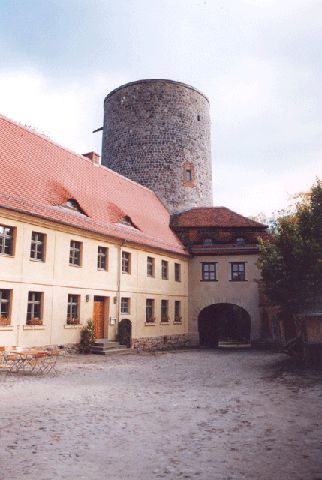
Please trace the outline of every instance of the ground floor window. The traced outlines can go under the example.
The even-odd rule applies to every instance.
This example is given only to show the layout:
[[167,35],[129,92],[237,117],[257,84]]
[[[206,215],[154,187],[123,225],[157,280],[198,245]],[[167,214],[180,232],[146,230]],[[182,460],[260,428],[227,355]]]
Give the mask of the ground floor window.
[[42,312],[43,294],[42,292],[38,292],[30,291],[28,294],[28,301],[26,321],[27,325],[32,325],[36,324],[37,325],[42,324]]
[[168,310],[168,304],[169,304],[168,300],[161,300],[161,322],[167,322],[169,321]]
[[174,321],[176,322],[180,322],[182,321],[181,312],[181,302],[179,301],[175,301]]
[[0,325],[5,325],[10,324],[10,316],[11,290],[7,289],[0,289]]
[[80,314],[79,316],[80,308],[80,295],[70,294],[68,296],[67,317],[67,322],[65,322],[69,325],[78,324],[80,323]]
[[122,297],[121,300],[121,313],[124,314],[129,314],[130,312],[130,298],[124,297]]
[[146,321],[147,323],[151,323],[155,322],[154,312],[155,307],[155,303],[154,299],[147,299],[146,302]]

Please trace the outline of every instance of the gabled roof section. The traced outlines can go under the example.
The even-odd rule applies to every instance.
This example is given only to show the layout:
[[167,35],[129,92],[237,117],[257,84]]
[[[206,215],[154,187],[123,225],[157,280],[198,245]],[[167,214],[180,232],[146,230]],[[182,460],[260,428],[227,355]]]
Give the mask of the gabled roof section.
[[171,222],[172,227],[176,228],[185,227],[225,227],[230,228],[239,227],[256,228],[260,230],[265,230],[267,226],[243,216],[225,207],[205,207],[203,208],[194,208],[179,214],[173,216]]
[[[104,167],[95,165],[92,161],[81,155],[76,154],[56,144],[47,138],[0,115],[0,207],[16,210],[87,230],[180,254],[188,254],[169,226],[170,220],[169,213],[152,191]],[[70,200],[75,200],[84,214],[80,214],[71,208],[60,207]],[[130,218],[136,228],[126,228],[118,223],[126,216]]]

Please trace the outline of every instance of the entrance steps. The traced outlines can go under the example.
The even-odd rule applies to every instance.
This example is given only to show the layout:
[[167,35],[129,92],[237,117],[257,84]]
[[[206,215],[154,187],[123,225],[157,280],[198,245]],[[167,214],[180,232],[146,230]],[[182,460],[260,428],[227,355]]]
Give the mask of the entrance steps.
[[91,349],[91,353],[96,354],[103,355],[114,354],[127,353],[131,352],[131,350],[115,341],[112,341],[104,339],[100,339],[96,340],[94,345]]

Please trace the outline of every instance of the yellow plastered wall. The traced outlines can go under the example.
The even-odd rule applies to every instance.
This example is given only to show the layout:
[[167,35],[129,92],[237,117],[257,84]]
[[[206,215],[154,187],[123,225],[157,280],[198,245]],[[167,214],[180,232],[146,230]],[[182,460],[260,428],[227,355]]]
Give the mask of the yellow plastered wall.
[[[0,210],[0,224],[15,227],[16,233],[14,256],[0,255],[0,289],[10,289],[12,293],[10,318],[11,322],[9,326],[0,326],[0,345],[23,345],[27,346],[40,345],[78,343],[81,327],[93,316],[94,296],[106,297],[105,337],[114,341],[117,331],[117,321],[127,317],[132,323],[132,338],[186,333],[188,328],[187,315],[188,273],[187,259],[124,244],[121,240],[108,240],[103,237],[10,211]],[[43,304],[42,313],[43,325],[26,326],[28,291],[43,292]],[[45,233],[46,237],[46,253],[45,262],[30,260],[30,252],[31,236],[33,231]],[[80,325],[66,325],[68,294],[80,295]],[[69,265],[69,249],[71,240],[82,242],[82,267]],[[156,321],[153,327],[145,324],[145,298],[156,298]],[[97,270],[97,254],[98,246],[108,247],[108,271]],[[121,273],[121,250],[131,253],[131,274]],[[161,315],[161,298],[169,301],[169,312],[170,320],[167,325],[160,325]],[[123,297],[131,298],[131,308],[129,314],[120,315],[120,299]],[[181,301],[182,324],[174,324],[174,300]],[[155,274],[153,278],[147,276],[147,256],[155,257]],[[161,258],[169,262],[169,280],[161,280]],[[174,263],[181,263],[181,282],[174,281]]]

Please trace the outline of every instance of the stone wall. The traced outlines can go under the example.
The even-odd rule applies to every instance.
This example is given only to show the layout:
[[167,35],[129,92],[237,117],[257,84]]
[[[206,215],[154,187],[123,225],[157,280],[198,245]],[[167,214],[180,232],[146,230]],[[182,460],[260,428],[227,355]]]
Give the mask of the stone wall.
[[164,350],[176,348],[181,348],[189,345],[189,339],[187,334],[182,334],[180,335],[176,335],[153,337],[147,337],[133,338],[131,343],[132,348],[146,351],[157,350]]
[[[212,181],[209,103],[206,97],[194,88],[181,83],[167,80],[141,80],[120,87],[106,96],[104,106],[104,124],[102,150],[102,164],[133,180],[153,190],[172,214],[195,207],[212,206]],[[185,173],[188,164],[193,178],[188,182]]]

